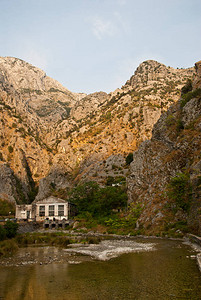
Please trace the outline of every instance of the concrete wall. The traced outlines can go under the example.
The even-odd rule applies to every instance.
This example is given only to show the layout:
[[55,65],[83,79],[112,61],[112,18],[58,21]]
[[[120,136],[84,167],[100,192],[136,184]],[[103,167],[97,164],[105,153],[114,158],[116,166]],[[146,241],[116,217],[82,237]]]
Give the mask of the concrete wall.
[[32,209],[32,205],[16,205],[16,210],[15,217],[20,220],[21,219],[27,219],[28,215],[30,219],[33,218],[34,218]]
[[[53,218],[58,219],[56,220],[68,219],[68,202],[62,203],[64,202],[58,203],[51,203],[47,202],[49,203],[44,203],[36,204],[36,221],[42,221],[47,218],[50,218],[48,219],[53,220]],[[64,205],[64,216],[58,216],[58,206],[60,205]],[[40,216],[39,215],[40,206],[45,206],[45,216],[42,217]],[[54,216],[49,216],[49,205],[54,205]]]
[[20,223],[18,229],[19,230],[16,232],[21,233],[33,232],[39,229],[40,228],[39,224],[38,224],[34,222],[23,222],[25,223]]

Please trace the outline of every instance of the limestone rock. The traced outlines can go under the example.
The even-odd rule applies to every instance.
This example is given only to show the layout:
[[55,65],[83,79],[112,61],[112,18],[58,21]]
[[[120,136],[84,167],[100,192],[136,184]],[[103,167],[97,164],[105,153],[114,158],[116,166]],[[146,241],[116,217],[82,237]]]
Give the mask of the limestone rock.
[[16,203],[16,200],[22,200],[21,197],[25,195],[20,195],[19,192],[22,192],[21,187],[14,176],[13,172],[5,163],[1,163],[0,161],[0,199],[3,200]]
[[[129,199],[130,203],[140,203],[143,207],[143,211],[138,222],[142,224],[146,228],[153,232],[164,229],[164,226],[168,224],[168,220],[172,222],[187,221],[189,226],[197,233],[201,232],[199,211],[201,207],[201,196],[200,183],[199,179],[201,175],[201,160],[200,156],[201,150],[201,146],[200,142],[201,138],[201,105],[201,94],[187,102],[183,108],[180,102],[172,105],[165,114],[164,112],[158,121],[154,126],[151,140],[142,143],[137,151],[133,154],[133,161],[130,166],[130,175],[127,180]],[[181,209],[174,215],[170,209],[165,192],[170,179],[178,174],[184,172],[189,174],[192,191],[192,198],[190,211],[187,213]],[[198,83],[201,76],[197,67],[197,73],[194,81]]]
[[[161,146],[163,138],[166,144],[162,147],[165,154],[173,146],[175,136],[167,131],[161,131],[160,126],[165,126],[166,121],[159,118],[169,107],[179,99],[181,87],[185,84],[187,79],[191,79],[194,73],[194,69],[174,69],[154,61],[147,61],[142,63],[131,78],[125,85],[109,94],[99,92],[88,95],[81,93],[73,93],[64,87],[57,81],[47,76],[45,72],[19,59],[11,57],[0,57],[0,159],[3,163],[8,162],[15,175],[19,179],[26,199],[28,199],[30,193],[34,194],[38,185],[39,191],[36,199],[40,199],[50,193],[55,193],[72,185],[79,180],[95,180],[103,185],[108,176],[126,176],[129,167],[125,165],[125,157],[138,148],[141,143],[151,138],[153,126],[158,121],[159,126],[154,128],[154,138],[160,140]],[[185,126],[189,125],[188,111],[182,116]],[[190,108],[190,102],[185,106],[184,111],[189,108],[192,112],[194,105]],[[160,168],[159,159],[155,162],[156,168]],[[196,117],[196,108],[194,112]]]

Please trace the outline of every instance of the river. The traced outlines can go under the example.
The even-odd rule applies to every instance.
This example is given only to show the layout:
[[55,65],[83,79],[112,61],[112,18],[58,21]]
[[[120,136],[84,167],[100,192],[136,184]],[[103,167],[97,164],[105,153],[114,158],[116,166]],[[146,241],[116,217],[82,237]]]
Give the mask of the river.
[[29,247],[20,249],[14,257],[0,261],[0,299],[9,300],[55,300],[87,300],[140,299],[144,300],[149,299],[159,300],[174,299],[201,299],[201,276],[195,258],[196,252],[187,244],[180,241],[160,239],[138,239],[130,240],[111,240],[103,241],[98,245],[94,245],[86,246],[78,245],[73,248],[63,249],[52,247]]

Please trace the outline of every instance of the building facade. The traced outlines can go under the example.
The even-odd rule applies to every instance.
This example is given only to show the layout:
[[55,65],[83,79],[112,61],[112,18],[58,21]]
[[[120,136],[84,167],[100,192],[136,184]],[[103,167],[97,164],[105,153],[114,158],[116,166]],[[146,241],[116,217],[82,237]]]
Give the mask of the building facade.
[[55,196],[51,196],[49,197],[44,199],[28,205],[22,204],[24,205],[16,205],[16,216],[15,214],[16,219],[21,220],[33,220],[37,221],[52,220],[60,220],[58,221],[64,220],[62,219],[68,220],[70,215],[70,203],[62,199],[54,197]]

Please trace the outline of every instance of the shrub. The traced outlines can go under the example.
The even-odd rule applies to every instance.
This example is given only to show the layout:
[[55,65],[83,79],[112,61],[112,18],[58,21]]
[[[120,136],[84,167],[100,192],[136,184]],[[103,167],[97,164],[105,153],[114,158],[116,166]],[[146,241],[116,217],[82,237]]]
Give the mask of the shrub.
[[116,185],[121,184],[125,184],[126,180],[127,179],[123,176],[111,177],[113,176],[108,176],[106,180],[106,185],[108,186],[112,186],[114,184],[118,184]]
[[169,183],[168,187],[167,194],[170,200],[172,200],[176,205],[176,207],[177,211],[180,207],[183,211],[188,212],[190,208],[191,196],[191,192],[192,188],[191,187],[190,178],[189,174],[183,173],[176,173],[178,174],[174,177],[172,177]]
[[5,228],[1,225],[0,226],[0,241],[4,240],[6,237],[6,232]]
[[18,227],[18,224],[10,221],[9,219],[5,224],[4,227],[6,231],[6,237],[8,238],[12,238],[16,236]]
[[188,102],[192,99],[197,97],[200,96],[201,96],[201,89],[196,89],[196,90],[188,92],[188,93],[182,95],[182,98],[180,103],[181,107],[184,107],[186,104]]
[[[129,208],[130,212],[130,214],[125,218],[124,216],[123,218],[118,215],[112,215],[108,218],[104,220],[105,225],[110,228],[109,229],[108,232],[110,231],[112,233],[118,233],[122,234],[125,232],[131,232],[135,229],[136,225],[136,222],[139,217],[141,213],[143,208],[142,207],[140,204],[134,204]],[[118,230],[119,231],[114,231],[114,230]]]
[[188,232],[188,228],[187,221],[183,220],[179,221],[178,221],[174,223],[166,224],[164,229],[169,232],[167,233],[170,234],[174,232],[175,231],[179,230],[183,232]]
[[129,207],[129,211],[130,215],[131,218],[135,218],[137,220],[140,216],[143,210],[143,206],[139,203],[131,203]]
[[187,93],[191,91],[192,91],[192,81],[189,79],[188,79],[185,85],[182,87],[181,92],[182,95]]
[[10,153],[14,152],[13,151],[13,148],[10,144],[8,147],[9,154]]
[[7,201],[4,201],[0,199],[0,216],[8,216],[10,213],[13,214],[15,213],[15,204]]
[[165,121],[167,126],[169,126],[174,125],[176,121],[173,115],[171,114],[169,114],[166,119]]
[[184,129],[184,127],[183,123],[181,119],[178,119],[176,124],[176,128],[177,132],[179,132]]
[[130,165],[130,164],[133,160],[133,153],[129,153],[126,158],[126,164],[129,165]]
[[5,240],[1,242],[0,243],[0,257],[3,256],[9,256],[13,254],[17,251],[18,247],[15,241],[13,240]]
[[42,91],[40,90],[35,90],[36,94],[38,95],[42,95]]

